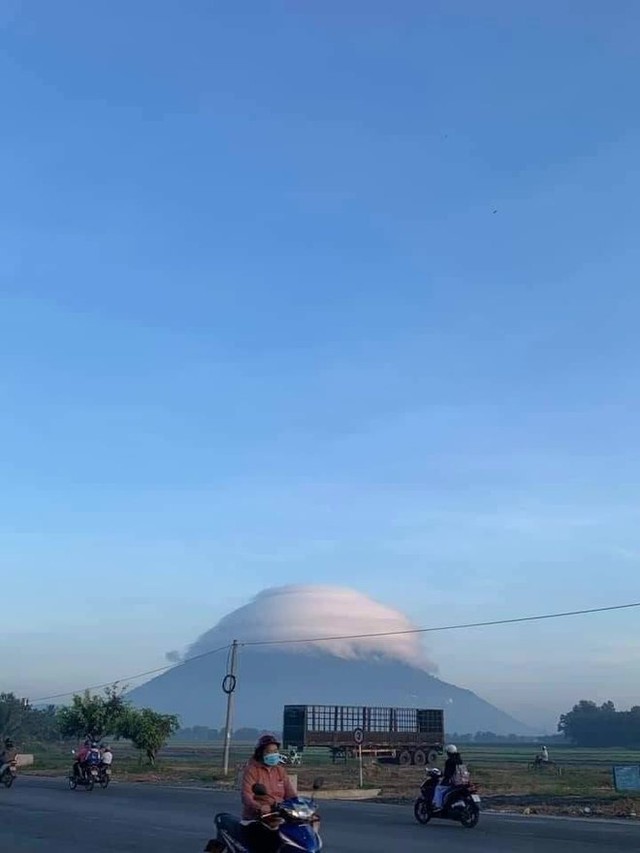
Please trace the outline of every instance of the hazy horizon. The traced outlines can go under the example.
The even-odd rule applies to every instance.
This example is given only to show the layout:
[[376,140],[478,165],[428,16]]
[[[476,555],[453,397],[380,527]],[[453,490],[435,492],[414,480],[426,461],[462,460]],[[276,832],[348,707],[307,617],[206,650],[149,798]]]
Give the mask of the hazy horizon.
[[[0,221],[0,564],[3,580],[0,688],[36,699],[159,667],[265,588],[288,584],[349,586],[422,627],[620,604],[637,599],[640,537],[638,205],[640,132],[636,101],[640,15],[636,4],[505,2],[326,2],[314,8],[281,3],[138,2],[120,10],[106,0],[5,5],[0,12],[5,121],[1,144],[5,201]],[[525,722],[553,728],[559,714],[583,698],[639,705],[640,625],[636,610],[541,623],[431,634],[423,650],[445,680],[469,689]]]

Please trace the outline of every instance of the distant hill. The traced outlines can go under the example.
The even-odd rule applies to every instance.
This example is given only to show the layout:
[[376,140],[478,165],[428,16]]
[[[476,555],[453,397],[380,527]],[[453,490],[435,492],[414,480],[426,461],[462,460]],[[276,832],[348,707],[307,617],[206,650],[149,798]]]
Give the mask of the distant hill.
[[[418,668],[400,662],[384,660],[347,660],[316,652],[310,653],[264,652],[247,649],[240,652],[234,723],[236,728],[245,727],[280,730],[284,704],[342,704],[444,708],[446,730],[462,732],[491,731],[497,734],[527,734],[531,731],[524,725],[470,691],[447,683]],[[221,689],[222,672],[218,658],[201,658],[174,668],[130,692],[129,697],[137,706],[148,706],[165,713],[178,713],[184,726],[207,725],[218,729],[224,722],[225,697]]]
[[471,692],[442,681],[432,674],[436,666],[427,657],[420,634],[405,615],[351,588],[316,585],[294,585],[265,589],[250,602],[227,615],[189,648],[183,663],[130,692],[129,697],[135,704],[179,715],[184,726],[203,725],[219,728],[224,720],[225,697],[220,688],[225,666],[222,654],[207,655],[210,650],[223,648],[235,638],[246,644],[240,650],[234,726],[280,730],[284,704],[346,704],[355,705],[444,708],[446,730],[462,732],[490,731],[500,734],[530,734],[528,728]]

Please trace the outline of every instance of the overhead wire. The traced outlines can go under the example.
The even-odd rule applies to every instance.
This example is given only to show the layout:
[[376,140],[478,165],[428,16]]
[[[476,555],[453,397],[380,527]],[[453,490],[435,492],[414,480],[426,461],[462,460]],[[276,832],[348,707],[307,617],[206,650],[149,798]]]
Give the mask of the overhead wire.
[[77,690],[60,693],[32,700],[30,700],[32,704],[36,704],[83,693],[87,691],[103,689],[119,683],[137,680],[137,679],[161,673],[184,666],[200,659],[217,654],[229,648],[229,643],[218,648],[204,652],[175,663],[171,663],[155,669],[140,673],[111,680],[100,684],[94,685]]
[[367,639],[439,632],[531,622],[616,611],[640,607],[640,601],[626,604],[551,613],[522,617],[491,620],[459,624],[397,630],[358,634],[275,640],[250,641],[238,643],[243,646],[254,646],[281,645],[313,643],[328,641]]
[[[533,622],[627,610],[640,607],[640,601],[623,604],[558,612],[547,613],[538,615],[427,627],[423,627],[345,635],[320,636],[270,640],[238,641],[239,646],[246,647],[283,646],[349,640],[369,639],[441,632]],[[151,670],[73,691],[68,691],[32,700],[33,704],[41,703],[70,696],[87,691],[103,689],[112,685],[154,675],[184,666],[193,662],[227,650],[227,670],[232,645],[228,643],[218,648]]]

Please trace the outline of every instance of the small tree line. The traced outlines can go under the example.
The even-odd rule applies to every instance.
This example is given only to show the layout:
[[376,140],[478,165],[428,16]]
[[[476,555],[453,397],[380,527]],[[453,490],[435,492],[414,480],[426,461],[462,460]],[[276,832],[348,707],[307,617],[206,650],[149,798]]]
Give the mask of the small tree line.
[[148,708],[138,709],[125,699],[123,691],[114,686],[105,690],[103,695],[93,694],[89,691],[75,695],[68,706],[57,708],[50,706],[44,709],[33,708],[27,700],[17,698],[14,694],[0,694],[0,737],[10,737],[16,740],[41,741],[47,742],[68,738],[80,739],[88,737],[99,741],[107,737],[129,740],[153,766],[158,752],[180,727],[177,715],[158,713]]
[[634,706],[628,711],[617,711],[613,702],[609,701],[599,705],[592,701],[582,700],[569,712],[561,716],[557,729],[564,734],[567,739],[577,746],[586,747],[617,747],[640,748],[640,706]]

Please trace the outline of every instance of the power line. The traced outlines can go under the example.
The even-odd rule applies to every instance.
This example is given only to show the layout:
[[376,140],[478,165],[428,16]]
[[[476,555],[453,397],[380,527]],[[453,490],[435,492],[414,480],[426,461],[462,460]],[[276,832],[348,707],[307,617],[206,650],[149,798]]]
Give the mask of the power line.
[[229,645],[225,645],[216,649],[205,652],[186,659],[177,663],[173,663],[151,670],[133,675],[120,678],[99,684],[73,691],[69,691],[32,700],[30,704],[35,704],[79,694],[87,691],[103,689],[119,683],[136,680],[140,678],[157,674],[184,666],[195,661],[221,652],[229,648]]
[[[347,635],[326,636],[276,640],[241,641],[237,644],[243,647],[276,646],[349,640],[366,639],[421,634],[540,621],[640,608],[640,601],[625,604],[512,618],[439,626]],[[73,691],[69,691],[32,700],[32,705],[70,696],[90,690],[105,689],[113,684],[158,674],[171,669],[176,669],[203,658],[228,650],[227,662],[229,661],[231,644],[225,644],[224,646],[193,656],[175,664],[171,664],[151,670]]]
[[417,628],[361,634],[276,640],[249,641],[240,644],[243,646],[258,646],[298,644],[346,640],[364,639],[439,632],[522,623],[546,620],[616,611],[640,607],[640,601],[626,604],[530,616],[451,625],[422,628]]

